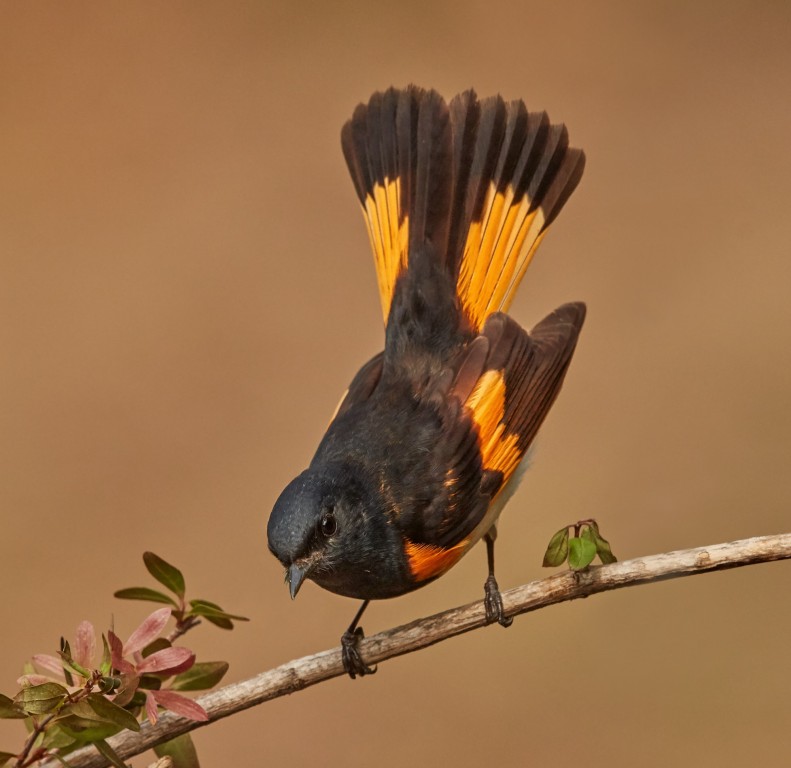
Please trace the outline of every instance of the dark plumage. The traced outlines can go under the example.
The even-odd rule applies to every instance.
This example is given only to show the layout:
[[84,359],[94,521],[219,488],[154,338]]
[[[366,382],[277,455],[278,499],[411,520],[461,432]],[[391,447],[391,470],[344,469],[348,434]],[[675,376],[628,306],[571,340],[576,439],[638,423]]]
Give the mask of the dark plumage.
[[[366,600],[402,595],[440,576],[481,538],[486,536],[493,570],[493,533],[498,514],[520,479],[525,454],[560,389],[585,316],[584,304],[564,304],[528,333],[505,313],[540,239],[582,177],[584,153],[568,147],[566,127],[551,125],[545,113],[529,113],[522,102],[506,103],[499,97],[479,101],[471,90],[445,103],[437,93],[411,87],[377,94],[357,108],[342,132],[342,147],[369,230],[386,324],[384,351],[370,360],[355,376],[308,469],[288,485],[276,503],[267,526],[270,549],[286,568],[293,597],[306,577],[333,592]],[[354,650],[356,619],[344,641],[346,667],[352,675],[369,672]],[[486,587],[489,618],[506,623],[492,571]]]

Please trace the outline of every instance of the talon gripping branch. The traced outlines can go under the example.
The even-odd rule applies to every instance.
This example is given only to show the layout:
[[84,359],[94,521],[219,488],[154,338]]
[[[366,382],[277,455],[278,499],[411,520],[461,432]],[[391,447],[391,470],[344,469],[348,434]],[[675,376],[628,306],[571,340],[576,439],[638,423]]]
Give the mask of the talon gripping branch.
[[352,677],[372,672],[358,653],[359,619],[369,600],[400,596],[445,574],[481,537],[487,542],[489,573],[485,586],[487,619],[509,625],[494,575],[494,543],[498,514],[522,477],[527,450],[559,392],[586,313],[583,303],[564,304],[528,332],[505,313],[543,236],[579,182],[585,165],[583,152],[569,147],[565,126],[551,124],[546,113],[529,113],[521,101],[506,103],[499,96],[479,101],[471,90],[446,103],[437,93],[412,86],[374,94],[367,104],[360,104],[342,130],[342,147],[363,211],[374,255],[385,326],[385,349],[363,366],[352,381],[308,469],[287,485],[275,505],[268,523],[269,548],[285,567],[292,598],[306,578],[333,592],[365,601],[342,639],[344,666]]

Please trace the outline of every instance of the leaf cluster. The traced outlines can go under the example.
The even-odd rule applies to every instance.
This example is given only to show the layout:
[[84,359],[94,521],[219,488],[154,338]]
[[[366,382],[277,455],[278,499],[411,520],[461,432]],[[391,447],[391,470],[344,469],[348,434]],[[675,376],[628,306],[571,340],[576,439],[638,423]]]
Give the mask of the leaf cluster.
[[234,621],[249,621],[246,617],[232,614],[225,611],[217,604],[204,599],[185,600],[186,589],[184,576],[180,570],[152,552],[148,551],[143,554],[144,564],[151,575],[172,594],[172,596],[148,587],[132,587],[119,590],[114,593],[115,598],[146,601],[172,606],[172,614],[178,625],[191,627],[202,618],[223,629],[232,630]]
[[[101,635],[101,659],[94,664],[96,640],[94,627],[85,620],[78,626],[74,647],[61,637],[58,656],[38,655],[25,668],[25,673],[20,679],[21,689],[12,697],[0,694],[0,718],[23,720],[30,734],[20,753],[0,752],[0,767],[26,768],[53,756],[68,766],[64,758],[73,750],[91,743],[113,766],[124,768],[124,763],[106,741],[122,730],[139,731],[142,714],[155,723],[160,707],[195,720],[209,719],[204,709],[181,692],[211,689],[220,682],[229,668],[225,661],[196,662],[194,653],[187,648],[174,645],[174,641],[203,620],[225,629],[233,629],[233,621],[247,621],[245,617],[228,613],[215,603],[203,599],[187,600],[184,576],[180,570],[152,552],[146,552],[143,559],[147,570],[170,594],[142,586],[116,591],[115,597],[155,602],[166,605],[147,616],[123,644],[112,629]],[[187,735],[161,752],[170,756],[177,768],[195,768],[199,765],[190,739]],[[173,617],[176,627],[166,635],[165,629]]]
[[550,540],[544,555],[543,567],[557,567],[568,561],[569,568],[574,571],[581,571],[588,567],[597,556],[603,564],[609,564],[617,561],[608,541],[602,536],[597,522],[593,519],[587,519],[564,527],[555,533]]

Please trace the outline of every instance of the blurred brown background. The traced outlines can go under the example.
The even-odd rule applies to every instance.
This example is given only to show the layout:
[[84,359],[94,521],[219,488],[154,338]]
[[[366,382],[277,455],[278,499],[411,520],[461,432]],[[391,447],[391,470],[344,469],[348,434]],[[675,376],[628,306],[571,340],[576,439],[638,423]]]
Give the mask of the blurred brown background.
[[[84,617],[127,636],[147,607],[111,598],[120,586],[151,584],[140,557],[150,548],[183,568],[192,592],[254,619],[230,634],[208,626],[188,640],[204,659],[229,659],[229,682],[335,644],[357,605],[308,585],[292,604],[265,541],[265,520],[280,488],[307,462],[350,375],[383,341],[368,241],[338,145],[340,125],[373,90],[414,81],[450,95],[472,85],[484,96],[499,91],[565,122],[588,155],[587,175],[532,266],[512,313],[527,326],[565,300],[586,299],[590,314],[567,385],[541,435],[532,471],[503,517],[497,558],[503,588],[546,575],[539,566],[544,544],[560,525],[594,514],[622,558],[791,529],[791,265],[791,99],[791,6],[785,2],[520,3],[394,3],[137,2],[6,3],[0,12],[0,420],[0,581],[2,585],[0,691],[11,692],[25,658],[49,650]],[[523,617],[508,631],[490,628],[384,664],[373,679],[333,681],[200,730],[195,737],[206,766],[317,765],[701,765],[786,764],[791,746],[791,711],[788,700],[791,565],[780,563],[611,593]],[[364,624],[368,634],[481,596],[486,556],[481,547],[435,586],[370,608]],[[21,745],[21,726],[0,722],[0,749]]]

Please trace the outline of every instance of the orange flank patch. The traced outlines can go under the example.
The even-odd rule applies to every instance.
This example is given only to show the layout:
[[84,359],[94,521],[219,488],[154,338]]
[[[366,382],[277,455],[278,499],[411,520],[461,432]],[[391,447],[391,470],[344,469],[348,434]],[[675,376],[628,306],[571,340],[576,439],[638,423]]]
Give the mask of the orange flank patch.
[[472,417],[478,429],[479,444],[484,468],[503,472],[503,486],[520,464],[523,454],[518,447],[518,436],[514,434],[506,434],[504,420],[506,387],[503,371],[491,370],[482,375],[466,403],[472,412]]
[[421,582],[440,575],[446,571],[458,561],[467,549],[470,540],[466,539],[452,547],[445,548],[428,544],[416,543],[407,540],[405,548],[409,563],[410,570],[415,581]]
[[400,180],[385,179],[384,185],[375,184],[371,193],[366,196],[363,211],[373,252],[384,319],[387,323],[392,296],[398,276],[407,265],[408,252],[408,217],[401,214]]
[[471,224],[465,244],[457,284],[457,291],[467,315],[476,329],[480,329],[488,315],[497,311],[507,311],[518,286],[543,235],[545,218],[541,208],[532,209],[528,193],[515,199],[513,187],[509,186],[502,193],[496,190],[495,183],[490,183],[484,203],[480,220]]

